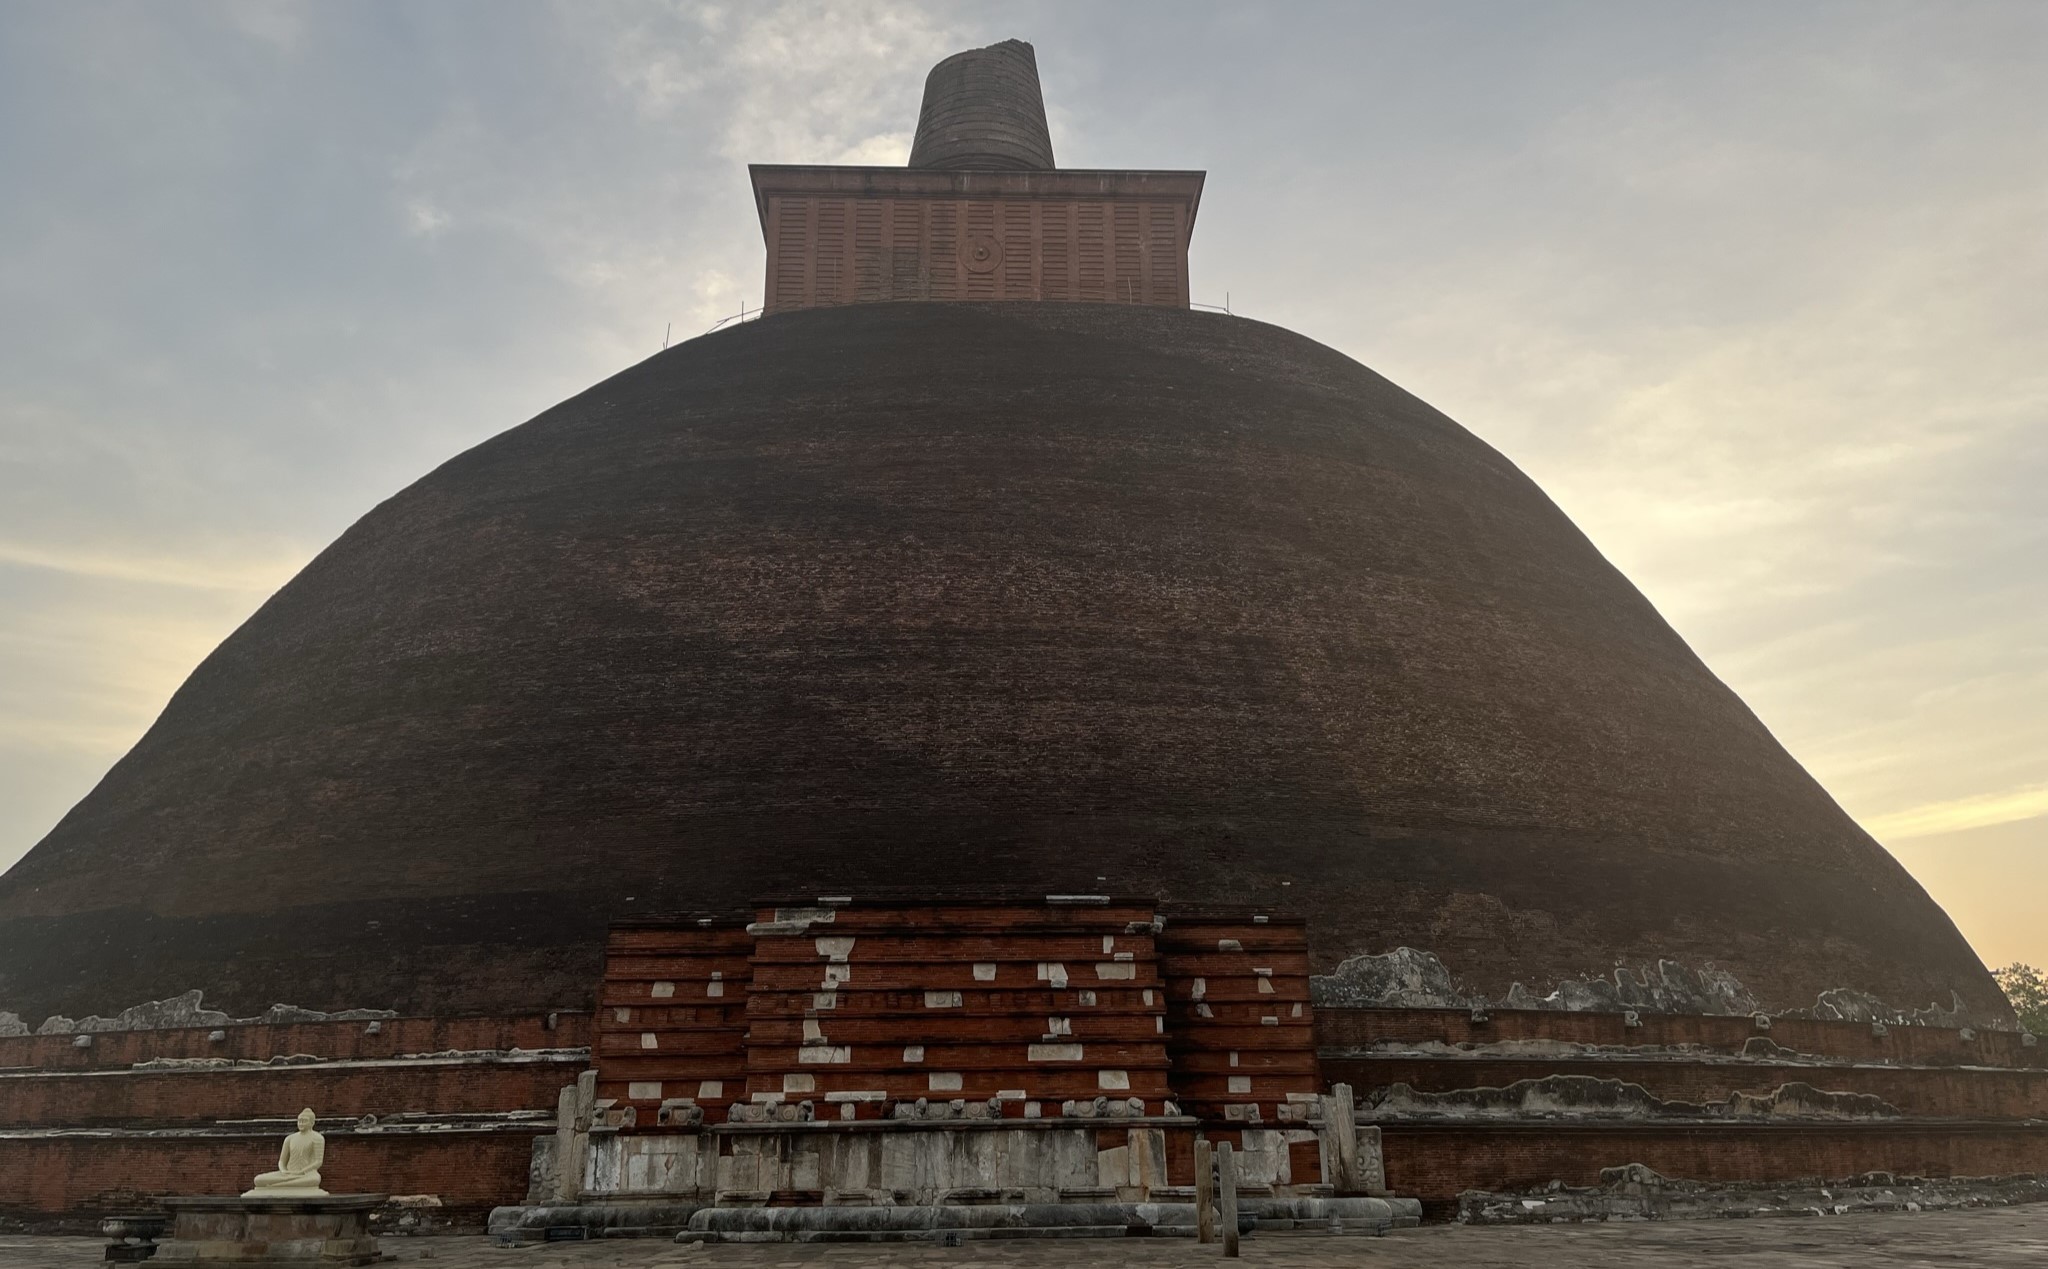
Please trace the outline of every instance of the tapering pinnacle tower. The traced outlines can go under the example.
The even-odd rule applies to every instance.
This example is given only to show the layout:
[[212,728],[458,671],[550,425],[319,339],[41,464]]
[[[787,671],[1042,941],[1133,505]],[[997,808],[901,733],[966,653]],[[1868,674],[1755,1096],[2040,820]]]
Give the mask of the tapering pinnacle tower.
[[1055,165],[1032,45],[1015,39],[987,47],[959,53],[937,64],[928,76],[909,167],[934,169],[1052,169]]
[[1031,45],[1012,40],[948,57],[929,75],[909,165],[905,168],[756,165],[750,169],[768,254],[764,305],[769,311],[901,300],[1068,300],[1187,307],[1188,247],[1204,178],[1200,171],[1056,169]]

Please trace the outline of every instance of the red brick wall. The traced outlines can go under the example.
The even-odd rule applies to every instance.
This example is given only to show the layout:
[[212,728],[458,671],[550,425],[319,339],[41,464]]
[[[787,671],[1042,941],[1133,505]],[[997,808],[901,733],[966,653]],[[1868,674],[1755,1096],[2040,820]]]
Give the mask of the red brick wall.
[[528,1049],[586,1047],[590,1042],[590,1014],[566,1013],[438,1018],[413,1017],[379,1020],[377,1034],[370,1034],[366,1021],[333,1021],[272,1025],[254,1024],[223,1027],[223,1041],[209,1041],[210,1027],[92,1033],[92,1046],[77,1049],[73,1035],[0,1037],[0,1067],[63,1070],[125,1067],[155,1058],[268,1058],[280,1055],[307,1054],[333,1059],[394,1057],[401,1054],[519,1048]]
[[[80,1215],[150,1206],[149,1199],[169,1194],[234,1194],[246,1189],[252,1176],[273,1167],[283,1133],[227,1137],[171,1135],[145,1138],[97,1136],[28,1136],[0,1132],[0,1220],[41,1222],[60,1214]],[[525,1193],[533,1133],[508,1131],[367,1134],[327,1131],[327,1156],[322,1185],[332,1193],[367,1192],[438,1195],[447,1214],[468,1213],[477,1217],[493,1205],[519,1201]]]
[[1317,1044],[1324,1049],[1363,1048],[1382,1041],[1465,1043],[1479,1044],[1519,1039],[1543,1039],[1605,1045],[1701,1045],[1735,1052],[1752,1036],[1765,1036],[1777,1044],[1803,1052],[1856,1059],[1932,1064],[1961,1063],[2015,1067],[2048,1067],[2048,1045],[2024,1046],[2017,1032],[1979,1031],[1967,1041],[1958,1029],[1892,1025],[1885,1036],[1873,1036],[1869,1024],[1778,1018],[1767,1032],[1758,1030],[1751,1018],[1640,1014],[1640,1027],[1626,1027],[1623,1014],[1536,1010],[1492,1010],[1486,1023],[1472,1023],[1467,1010],[1320,1008],[1316,1012]]
[[1913,1124],[1909,1125],[1686,1125],[1574,1124],[1551,1122],[1484,1125],[1382,1124],[1387,1184],[1394,1193],[1419,1198],[1439,1216],[1462,1190],[1532,1188],[1556,1179],[1572,1185],[1596,1185],[1600,1168],[1636,1162],[1670,1177],[1706,1181],[1836,1179],[1876,1170],[1919,1176],[1976,1176],[2048,1171],[2048,1125]]
[[456,1114],[516,1110],[553,1110],[560,1087],[575,1080],[584,1060],[504,1064],[398,1063],[370,1066],[315,1066],[161,1072],[103,1072],[0,1076],[0,1096],[6,1127],[170,1126],[264,1117],[288,1118],[310,1105],[322,1118],[419,1112]]
[[1656,1060],[1506,1060],[1486,1058],[1323,1058],[1322,1070],[1327,1083],[1350,1082],[1362,1100],[1367,1092],[1400,1082],[1426,1093],[1505,1085],[1562,1073],[1638,1083],[1660,1099],[1690,1102],[1721,1101],[1737,1090],[1765,1095],[1785,1083],[1802,1082],[1827,1091],[1864,1093],[1879,1097],[1907,1114],[1970,1118],[2048,1118],[2048,1071],[1944,1067],[1829,1066]]

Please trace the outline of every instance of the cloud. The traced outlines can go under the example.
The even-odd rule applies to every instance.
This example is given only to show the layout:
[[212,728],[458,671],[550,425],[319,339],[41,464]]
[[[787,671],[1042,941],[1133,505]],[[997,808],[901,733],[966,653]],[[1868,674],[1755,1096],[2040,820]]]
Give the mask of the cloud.
[[139,584],[268,595],[289,578],[310,558],[310,551],[284,549],[262,559],[214,562],[181,556],[138,554],[101,554],[43,547],[0,540],[0,564],[45,570],[95,579]]
[[2030,787],[1974,796],[1909,808],[1866,821],[1865,828],[1881,840],[1906,839],[2012,823],[2048,815],[2048,783]]

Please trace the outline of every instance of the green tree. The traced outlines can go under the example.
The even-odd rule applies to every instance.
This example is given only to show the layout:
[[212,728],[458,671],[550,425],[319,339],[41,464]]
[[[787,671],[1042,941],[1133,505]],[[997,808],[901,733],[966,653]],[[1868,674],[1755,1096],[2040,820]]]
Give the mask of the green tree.
[[2048,977],[2039,969],[2019,961],[1993,972],[1994,977],[2014,1009],[2023,1028],[2038,1035],[2048,1035]]

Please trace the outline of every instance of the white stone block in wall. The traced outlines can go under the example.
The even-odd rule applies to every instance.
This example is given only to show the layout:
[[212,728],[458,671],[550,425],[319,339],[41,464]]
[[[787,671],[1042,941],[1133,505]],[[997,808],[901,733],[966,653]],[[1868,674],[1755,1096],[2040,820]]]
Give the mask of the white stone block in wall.
[[815,1076],[807,1073],[790,1073],[783,1076],[783,1092],[788,1093],[810,1093],[816,1091]]
[[1234,952],[1244,950],[1239,940],[1228,938],[1219,938],[1216,949],[1220,952]]
[[992,962],[978,962],[973,964],[973,976],[976,981],[994,981],[997,975],[997,964]]
[[655,998],[672,998],[675,993],[675,983],[671,981],[657,981],[651,984],[650,995]]
[[1095,966],[1096,977],[1101,980],[1135,980],[1135,964],[1131,962],[1098,962]]
[[962,993],[957,991],[929,990],[924,993],[925,1008],[961,1008],[963,1001]]
[[919,1045],[913,1045],[904,1047],[902,1060],[906,1063],[922,1063],[925,1059],[926,1053],[925,1046]]
[[928,1088],[932,1091],[960,1091],[963,1086],[963,1075],[957,1072],[931,1072],[928,1076]]
[[1228,1077],[1228,1091],[1233,1094],[1249,1094],[1252,1090],[1252,1081],[1249,1075],[1233,1075]]
[[652,1050],[658,1047],[657,1033],[649,1032],[642,1032],[640,1038],[640,1047],[644,1050]]
[[725,985],[722,981],[714,980],[706,983],[706,998],[722,998],[725,994]]
[[1027,1051],[1027,1059],[1032,1062],[1078,1062],[1084,1059],[1084,1047],[1077,1043],[1043,1043],[1030,1045]]
[[628,1096],[630,1100],[649,1100],[658,1101],[662,1099],[662,1086],[661,1082],[633,1081],[628,1084]]
[[1057,990],[1068,986],[1068,975],[1064,964],[1059,962],[1042,962],[1037,965],[1037,976],[1040,981],[1044,981]]
[[801,1047],[798,1052],[799,1063],[808,1065],[829,1064],[847,1064],[851,1062],[851,1046],[831,1046],[817,1045]]
[[625,1023],[631,1021],[631,1009],[628,1007],[615,1007],[613,1011],[614,1021],[618,1023]]
[[1131,1087],[1127,1070],[1098,1070],[1098,1087],[1105,1090],[1127,1090]]
[[700,1102],[714,1100],[723,1097],[723,1081],[717,1080],[700,1081],[698,1089],[697,1098]]

